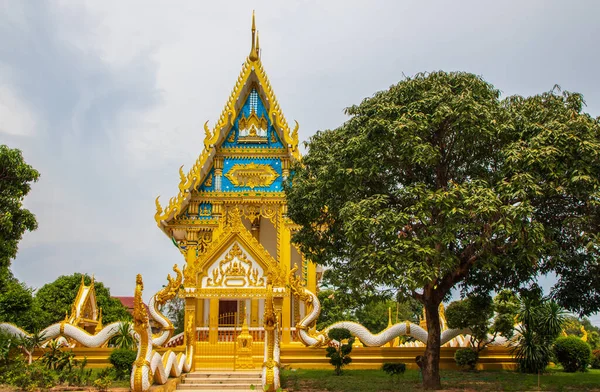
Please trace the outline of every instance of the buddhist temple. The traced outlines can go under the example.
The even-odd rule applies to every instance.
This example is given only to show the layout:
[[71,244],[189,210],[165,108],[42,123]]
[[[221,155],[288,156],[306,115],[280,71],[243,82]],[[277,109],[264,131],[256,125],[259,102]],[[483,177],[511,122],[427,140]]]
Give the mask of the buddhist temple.
[[290,165],[300,158],[298,147],[298,123],[291,129],[283,114],[261,61],[261,50],[253,16],[252,21],[250,50],[221,115],[214,126],[204,125],[205,140],[200,156],[187,173],[180,169],[180,184],[176,194],[163,208],[157,197],[155,218],[158,226],[176,246],[184,257],[185,263],[183,290],[186,300],[185,312],[186,326],[192,319],[196,329],[198,342],[217,344],[223,340],[231,340],[225,331],[245,323],[255,343],[262,341],[264,332],[263,323],[267,287],[271,287],[281,327],[281,344],[287,344],[295,339],[295,324],[304,314],[304,306],[290,295],[286,287],[287,278],[292,268],[310,291],[316,292],[317,276],[315,265],[305,259],[290,240],[295,226],[287,217],[283,184],[290,173]]

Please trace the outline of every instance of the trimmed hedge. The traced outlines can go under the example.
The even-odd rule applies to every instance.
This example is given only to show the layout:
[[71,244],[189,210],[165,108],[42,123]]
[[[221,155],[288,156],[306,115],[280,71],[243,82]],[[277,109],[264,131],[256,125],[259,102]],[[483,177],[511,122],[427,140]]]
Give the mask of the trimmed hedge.
[[600,349],[598,350],[594,350],[592,354],[591,365],[592,368],[595,369],[600,369]]
[[115,369],[115,376],[117,380],[125,380],[130,376],[133,364],[135,360],[137,355],[136,351],[127,349],[114,349],[110,356],[109,360]]
[[558,362],[562,365],[565,372],[585,371],[591,360],[591,348],[586,342],[575,336],[559,337],[554,343],[553,351]]
[[475,370],[478,360],[478,353],[471,349],[467,348],[461,348],[455,352],[454,358],[457,365],[462,369]]

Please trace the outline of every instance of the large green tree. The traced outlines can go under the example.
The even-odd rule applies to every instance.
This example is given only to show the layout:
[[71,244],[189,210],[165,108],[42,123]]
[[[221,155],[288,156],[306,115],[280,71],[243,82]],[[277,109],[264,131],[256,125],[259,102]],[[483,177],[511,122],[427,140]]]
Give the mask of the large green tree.
[[[43,286],[37,291],[35,296],[41,309],[47,316],[45,322],[46,326],[60,321],[65,318],[65,312],[71,312],[71,307],[74,301],[81,283],[82,274],[78,273],[61,276],[54,281]],[[102,282],[94,281],[97,303],[98,307],[102,307],[103,323],[106,324],[117,321],[127,321],[132,319],[126,307],[124,307],[118,299],[111,297],[109,289],[104,286]],[[91,277],[86,274],[84,280],[86,285],[91,284]]]
[[43,318],[32,296],[32,290],[13,276],[9,268],[11,261],[17,254],[18,244],[26,230],[31,231],[37,229],[37,223],[34,215],[22,205],[24,199],[31,189],[31,183],[37,181],[39,173],[24,161],[21,151],[17,149],[12,149],[4,145],[0,145],[0,321],[10,322],[28,330],[34,330],[42,327]]
[[25,162],[20,150],[12,149],[5,145],[0,145],[0,269],[6,269],[10,264],[10,260],[16,256],[19,242],[23,234],[27,230],[31,231],[37,229],[37,223],[34,215],[22,206],[23,199],[29,192],[31,188],[31,183],[36,181],[39,177],[39,172]]
[[[582,112],[582,95],[553,91],[530,98],[514,97],[502,100],[499,91],[479,77],[468,73],[435,72],[408,78],[346,110],[351,117],[337,129],[317,132],[308,143],[309,151],[297,165],[286,189],[290,218],[302,226],[293,239],[313,262],[333,267],[358,294],[393,287],[423,303],[427,318],[428,340],[421,364],[424,388],[439,389],[440,327],[438,306],[456,285],[462,285],[463,292],[522,287],[532,282],[536,274],[554,270],[560,274],[557,293],[575,282],[570,277],[576,276],[587,285],[579,290],[597,299],[599,276],[589,273],[598,270],[598,239],[600,172],[600,132],[599,121]],[[570,309],[592,311],[593,306],[565,294]]]
[[0,270],[0,282],[3,282],[0,286],[0,322],[10,322],[22,328],[27,331],[32,332],[45,328],[47,325],[44,324],[47,318],[32,294],[33,290],[13,277],[8,268],[3,271]]

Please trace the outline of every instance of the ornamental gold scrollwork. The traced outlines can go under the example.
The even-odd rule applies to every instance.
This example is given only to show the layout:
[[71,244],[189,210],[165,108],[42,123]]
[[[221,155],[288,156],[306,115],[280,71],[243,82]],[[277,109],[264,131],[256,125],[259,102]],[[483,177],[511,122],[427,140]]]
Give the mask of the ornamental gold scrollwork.
[[212,277],[207,277],[207,287],[257,287],[265,285],[265,277],[260,275],[258,269],[253,267],[252,263],[242,251],[236,242],[223,260],[219,262],[218,268],[214,268],[212,272]]
[[279,175],[269,164],[258,164],[254,162],[247,164],[236,164],[229,170],[225,176],[228,178],[235,187],[248,187],[252,189],[256,187],[268,187],[276,180]]

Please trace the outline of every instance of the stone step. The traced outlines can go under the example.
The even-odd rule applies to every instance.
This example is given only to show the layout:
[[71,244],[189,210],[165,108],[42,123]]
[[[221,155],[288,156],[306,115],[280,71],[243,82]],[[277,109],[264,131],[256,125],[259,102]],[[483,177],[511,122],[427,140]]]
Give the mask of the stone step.
[[177,391],[209,391],[216,390],[214,391],[233,390],[237,390],[235,391],[244,390],[246,391],[251,390],[251,385],[255,385],[255,391],[260,391],[262,387],[261,386],[261,382],[253,384],[246,383],[240,384],[209,384],[189,385],[187,384],[178,386]]
[[248,377],[255,378],[261,378],[261,373],[257,371],[229,371],[216,370],[212,371],[197,371],[186,374],[185,378],[186,380],[197,379],[203,379],[219,377],[220,378],[244,378]]
[[[247,385],[245,388],[233,389],[226,388],[222,386],[215,387],[214,389],[203,389],[200,391],[205,392],[255,392],[260,391],[262,390],[260,385],[257,385],[255,389],[250,389]],[[184,392],[196,392],[200,390],[196,389],[177,389],[177,391]]]
[[187,380],[182,384],[194,386],[205,384],[215,384],[217,383],[222,384],[233,384],[231,383],[237,384],[241,383],[252,384],[261,383],[261,377],[247,378],[243,378],[217,378],[197,379]]
[[178,392],[196,392],[200,391],[204,392],[213,391],[225,392],[230,391],[240,392],[245,391],[252,391],[251,386],[254,385],[254,391],[258,391],[262,390],[262,386],[261,373],[257,371],[232,371],[220,370],[210,371],[197,371],[187,374],[182,382],[177,389]]

